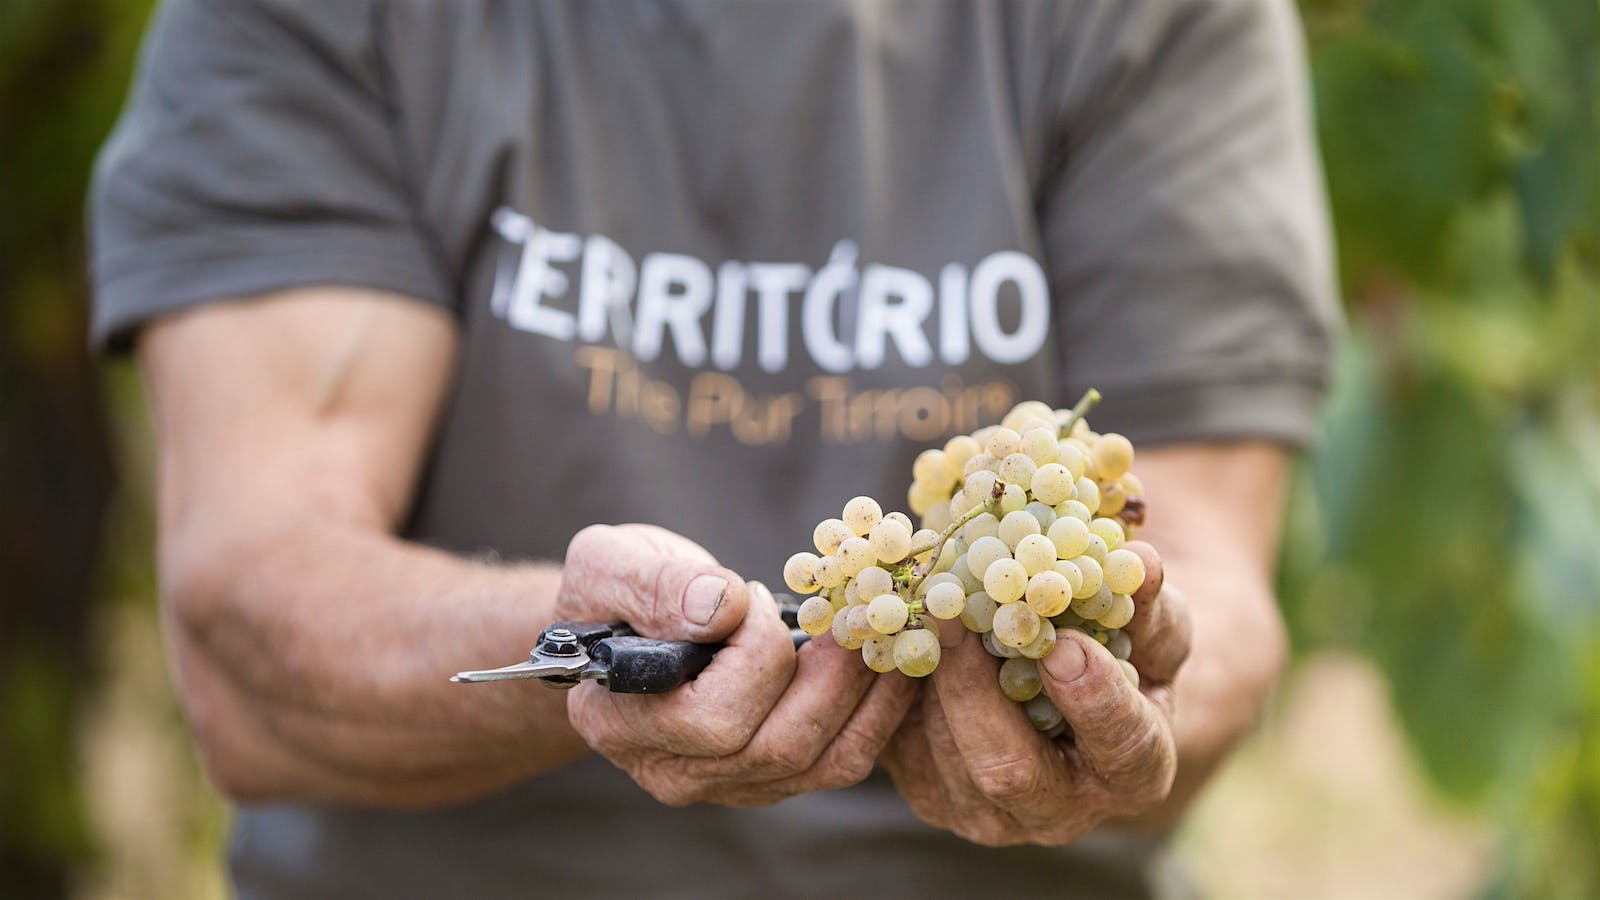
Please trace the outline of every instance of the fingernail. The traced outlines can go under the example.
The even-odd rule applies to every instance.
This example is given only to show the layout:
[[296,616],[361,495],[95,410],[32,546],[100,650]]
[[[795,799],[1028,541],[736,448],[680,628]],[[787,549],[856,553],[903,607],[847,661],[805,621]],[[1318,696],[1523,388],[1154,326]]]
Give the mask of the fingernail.
[[708,625],[722,602],[727,583],[724,578],[713,575],[701,575],[693,579],[686,588],[683,601],[683,612],[686,618],[695,624]]
[[1086,652],[1078,641],[1069,638],[1058,642],[1054,650],[1043,659],[1042,663],[1048,675],[1058,683],[1071,683],[1081,677],[1087,669],[1088,662]]

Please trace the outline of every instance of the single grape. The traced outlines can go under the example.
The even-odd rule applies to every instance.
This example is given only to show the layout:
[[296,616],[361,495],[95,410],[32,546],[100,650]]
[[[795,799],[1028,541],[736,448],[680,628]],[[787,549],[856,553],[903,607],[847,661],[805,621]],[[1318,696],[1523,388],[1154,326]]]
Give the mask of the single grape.
[[1097,620],[1111,609],[1114,595],[1103,583],[1092,596],[1086,598],[1075,599],[1071,605],[1071,610],[1086,620]]
[[1001,419],[1002,426],[1021,432],[1023,428],[1030,420],[1039,419],[1049,422],[1053,421],[1055,412],[1049,405],[1041,401],[1033,400],[1026,400],[1018,403]]
[[1052,652],[1057,642],[1057,634],[1054,624],[1047,619],[1041,619],[1039,631],[1035,638],[1019,650],[1021,656],[1035,661],[1043,658]]
[[883,518],[882,510],[877,501],[867,496],[857,496],[845,504],[842,517],[843,522],[858,536],[865,536]]
[[1109,629],[1121,629],[1130,622],[1135,612],[1135,605],[1131,597],[1125,593],[1113,593],[1110,609],[1098,618],[1099,623]]
[[1095,594],[1103,585],[1103,568],[1094,558],[1087,556],[1080,556],[1071,560],[1082,572],[1082,582],[1078,589],[1074,591],[1074,599],[1086,598]]
[[1088,545],[1091,534],[1087,525],[1079,519],[1070,515],[1059,517],[1051,526],[1047,535],[1054,546],[1060,559],[1070,559],[1083,554]]
[[1030,534],[1023,537],[1016,546],[1014,557],[1023,567],[1029,577],[1048,571],[1052,571],[1057,558],[1056,548],[1048,538],[1039,534]]
[[1025,489],[1014,483],[1008,483],[1001,496],[1000,509],[1002,515],[1023,509],[1028,501],[1028,495]]
[[1022,510],[1039,521],[1042,533],[1047,530],[1053,524],[1057,517],[1052,507],[1036,500],[1029,502]]
[[907,504],[914,514],[924,516],[945,503],[949,496],[948,492],[940,490],[922,481],[914,481],[907,492]]
[[928,548],[915,556],[915,562],[924,563],[930,559],[937,544],[938,532],[928,528],[924,528],[912,533],[911,540],[913,549],[920,547]]
[[1108,632],[1108,638],[1105,645],[1115,658],[1119,660],[1128,660],[1131,655],[1132,645],[1131,637],[1124,631],[1119,629]]
[[1113,481],[1119,478],[1128,471],[1133,461],[1134,451],[1132,444],[1126,437],[1115,433],[1106,433],[1092,446],[1092,457],[1099,475],[1102,479]]
[[943,448],[946,458],[947,465],[954,471],[959,473],[964,472],[964,468],[968,460],[982,451],[978,441],[967,435],[956,435],[948,440]]
[[985,633],[991,631],[998,604],[986,593],[978,591],[967,595],[960,619],[961,623],[970,631],[977,633]]
[[1099,508],[1101,499],[1099,487],[1093,479],[1086,475],[1077,479],[1076,484],[1077,495],[1076,500],[1084,505],[1092,516]]
[[998,460],[1002,460],[1009,455],[1016,452],[1020,449],[1021,437],[1017,432],[1009,428],[1001,427],[992,431],[988,436],[985,445],[985,451],[991,456]]
[[1084,575],[1081,569],[1072,560],[1057,560],[1053,568],[1057,572],[1065,577],[1069,584],[1069,601],[1071,596],[1076,594],[1083,584]]
[[936,633],[926,628],[915,628],[900,632],[894,639],[892,650],[892,657],[896,667],[905,674],[912,677],[924,677],[932,673],[937,667],[940,660],[941,650]]
[[1087,524],[1093,515],[1087,506],[1079,500],[1075,499],[1057,505],[1056,510],[1058,517],[1067,517],[1076,518]]
[[[982,590],[982,579],[974,572],[968,555],[953,556],[953,563],[949,571],[959,579],[969,594]],[[941,559],[951,557],[951,553],[941,554]]]
[[813,536],[814,544],[820,553],[826,555],[835,555],[841,542],[853,535],[848,526],[840,519],[825,519],[816,526]]
[[1058,629],[1067,628],[1077,628],[1081,629],[1085,624],[1084,620],[1070,609],[1052,618],[1052,621]]
[[1145,578],[1146,572],[1142,558],[1136,553],[1123,547],[1109,551],[1104,569],[1104,579],[1114,593],[1132,594],[1141,586]]
[[819,558],[815,555],[808,552],[800,552],[791,556],[786,562],[783,568],[784,581],[791,591],[802,595],[812,593],[819,588],[816,578],[816,565]]
[[977,472],[984,471],[995,472],[998,467],[998,461],[986,452],[980,452],[969,458],[963,465],[962,478],[968,479]]
[[858,605],[864,603],[870,597],[863,597],[860,592],[859,579],[849,579],[845,584],[841,592],[836,588],[834,592],[842,593],[844,604],[848,606]]
[[906,602],[896,594],[889,593],[876,596],[866,606],[869,625],[876,631],[882,634],[894,634],[902,630],[907,624],[909,612]]
[[840,611],[835,614],[831,626],[831,632],[835,643],[843,649],[852,650],[859,650],[862,645],[862,639],[856,636],[850,627],[850,611],[856,607],[846,607],[845,611]]
[[862,657],[869,669],[880,674],[892,671],[896,668],[894,653],[895,636],[876,634],[865,639],[861,648]]
[[814,567],[814,578],[819,585],[824,588],[831,588],[844,584],[848,577],[840,560],[832,555],[819,558]]
[[953,521],[948,502],[936,502],[927,511],[921,514],[921,524],[923,529],[932,531],[939,534]]
[[1000,524],[997,530],[997,535],[1009,549],[1014,550],[1021,540],[1028,535],[1036,535],[1040,533],[1041,529],[1037,518],[1020,509],[1008,514],[1000,520]]
[[985,512],[977,516],[962,527],[960,533],[967,541],[969,546],[981,537],[998,535],[999,520],[993,514]]
[[994,487],[999,480],[994,473],[986,471],[979,471],[967,477],[960,495],[963,499],[964,505],[961,514],[975,507],[986,503],[992,495]]
[[877,560],[887,563],[898,563],[907,556],[911,548],[912,538],[910,528],[895,520],[886,518],[872,527],[869,542]]
[[1041,619],[1030,607],[1021,603],[1010,603],[1000,607],[996,612],[993,621],[993,629],[996,639],[1013,647],[1020,648],[1026,646],[1037,637],[1041,626]]
[[947,583],[965,589],[958,576],[951,572],[929,574],[918,586],[913,599],[925,600],[929,592],[938,585]]
[[1140,676],[1138,670],[1127,660],[1123,659],[1119,659],[1118,664],[1124,676],[1133,687],[1138,688],[1140,684]]
[[1074,480],[1066,468],[1058,463],[1051,462],[1040,466],[1033,474],[1030,481],[1030,488],[1035,498],[1051,507],[1074,498],[1076,489]]
[[915,530],[913,523],[909,516],[902,512],[896,511],[884,514],[884,520],[889,521],[895,521],[901,524],[909,533]]
[[1019,452],[1015,452],[1002,459],[998,473],[1001,479],[1009,484],[1019,485],[1025,490],[1030,485],[1037,470],[1037,464],[1027,455]]
[[828,599],[820,596],[812,596],[802,603],[797,611],[798,626],[807,634],[816,636],[831,629],[836,611]]
[[1009,559],[1011,555],[1010,549],[1000,538],[986,536],[974,541],[965,554],[970,572],[981,582],[991,565],[1002,559]]
[[1056,463],[1058,456],[1058,440],[1056,430],[1050,427],[1034,427],[1022,433],[1020,452],[1028,456],[1038,466]]
[[1045,617],[1058,615],[1070,606],[1072,589],[1067,577],[1053,569],[1036,573],[1030,578],[1025,596],[1027,604],[1038,614]]
[[847,617],[850,634],[856,639],[863,640],[879,633],[871,625],[868,615],[868,604],[864,604],[856,606],[848,607]]
[[1074,481],[1084,476],[1087,462],[1087,458],[1081,449],[1068,440],[1058,441],[1056,462],[1066,468]]
[[893,588],[893,580],[891,574],[886,570],[877,566],[870,566],[861,571],[850,583],[862,598],[870,599],[883,594],[891,592]]
[[861,537],[851,537],[840,544],[836,557],[846,577],[853,577],[875,562],[875,556],[868,540]]
[[984,591],[1001,604],[1012,604],[1023,596],[1028,579],[1026,570],[1021,563],[1009,558],[1003,558],[992,563],[985,572],[984,581]]
[[998,641],[995,637],[994,632],[990,630],[981,634],[981,642],[985,650],[993,657],[1003,660],[1017,658],[1021,656],[1020,650]]
[[944,450],[930,449],[921,452],[914,460],[912,470],[914,479],[925,483],[937,489],[948,491],[955,483],[959,474],[959,470],[952,470]]
[[1125,508],[1128,499],[1119,483],[1114,482],[1101,485],[1102,498],[1098,514],[1104,516],[1116,516]]
[[1097,535],[1091,533],[1088,544],[1082,555],[1095,559],[1103,568],[1108,559],[1109,551],[1105,541]]
[[1143,497],[1146,493],[1141,479],[1132,472],[1127,472],[1117,481],[1122,490],[1130,498]]
[[1035,660],[1020,657],[1007,660],[1001,664],[998,676],[999,684],[1003,694],[1009,699],[1018,703],[1025,703],[1039,694],[1042,689],[1042,680]]
[[956,550],[956,541],[952,539],[946,542],[938,557],[937,561],[931,573],[950,572],[962,554]]
[[947,620],[959,617],[965,606],[966,592],[959,582],[955,583],[944,582],[936,585],[928,591],[923,603],[928,612],[939,619]]
[[1091,534],[1101,538],[1109,551],[1117,549],[1125,540],[1125,534],[1122,524],[1114,519],[1103,517],[1097,517],[1088,524]]
[[1021,705],[1030,722],[1038,731],[1048,733],[1064,724],[1064,717],[1045,693],[1041,693]]

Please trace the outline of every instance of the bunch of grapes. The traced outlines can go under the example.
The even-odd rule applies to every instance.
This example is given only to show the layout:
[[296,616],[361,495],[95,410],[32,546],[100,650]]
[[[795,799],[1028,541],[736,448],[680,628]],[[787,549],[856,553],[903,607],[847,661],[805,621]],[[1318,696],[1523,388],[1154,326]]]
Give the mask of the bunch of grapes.
[[796,552],[784,566],[784,581],[798,595],[814,594],[798,608],[799,627],[815,637],[829,631],[839,647],[859,649],[867,666],[880,674],[896,669],[916,678],[932,674],[941,659],[935,619],[959,619],[1001,663],[998,684],[1008,698],[1023,705],[1035,728],[1052,735],[1066,729],[1062,717],[1044,694],[1037,663],[1053,650],[1060,628],[1076,628],[1094,637],[1114,654],[1131,683],[1138,684],[1138,673],[1128,661],[1132,644],[1123,629],[1135,614],[1133,596],[1146,579],[1143,558],[1123,545],[1145,516],[1144,488],[1131,470],[1134,449],[1125,436],[1092,432],[1083,416],[1100,398],[1092,389],[1072,410],[1056,410],[1036,400],[1018,404],[996,425],[950,439],[943,448],[926,450],[915,459],[908,503],[921,529],[904,512],[887,513],[871,497],[855,497],[844,506],[841,516],[818,523],[812,539],[819,554]]

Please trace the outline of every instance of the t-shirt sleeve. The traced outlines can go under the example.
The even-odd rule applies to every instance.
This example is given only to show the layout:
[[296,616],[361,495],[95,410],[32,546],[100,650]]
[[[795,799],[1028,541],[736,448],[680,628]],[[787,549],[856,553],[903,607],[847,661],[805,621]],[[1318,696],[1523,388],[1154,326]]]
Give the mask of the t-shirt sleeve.
[[1284,0],[1162,0],[1102,4],[1103,19],[1090,36],[1075,35],[1096,64],[1069,67],[1081,81],[1064,89],[1060,163],[1042,198],[1045,242],[1063,341],[1064,379],[1072,396],[1091,384],[1107,396],[1093,422],[1145,442],[1258,438],[1302,446],[1312,440],[1340,323],[1325,200],[1310,118],[1302,43],[1292,4]]
[[90,338],[98,348],[125,349],[141,325],[161,315],[205,302],[312,284],[342,284],[384,289],[448,307],[454,301],[436,244],[420,223],[406,185],[406,163],[386,99],[373,8],[362,2],[291,2],[287,0],[167,0],[147,38],[129,102],[98,160],[90,200],[92,276],[96,288]]

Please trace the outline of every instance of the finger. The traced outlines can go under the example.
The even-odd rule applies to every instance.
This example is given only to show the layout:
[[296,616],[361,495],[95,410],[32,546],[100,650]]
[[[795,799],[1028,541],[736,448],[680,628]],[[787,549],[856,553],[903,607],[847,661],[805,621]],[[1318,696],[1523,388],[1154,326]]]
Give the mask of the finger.
[[579,532],[569,545],[557,605],[561,616],[571,620],[624,621],[644,636],[709,643],[721,641],[739,627],[749,609],[749,593],[743,580],[730,570],[720,566],[695,545],[684,540],[685,549],[668,540],[660,530],[636,526],[592,526]]
[[1164,564],[1159,554],[1152,545],[1144,541],[1130,540],[1123,544],[1123,548],[1127,549],[1139,555],[1144,565],[1145,577],[1139,589],[1134,592],[1132,599],[1138,604],[1155,597],[1159,593],[1164,581]]
[[997,687],[998,662],[984,651],[976,635],[969,635],[942,657],[940,666],[931,677],[939,698],[936,715],[943,718],[966,769],[967,777],[982,795],[1022,820],[1048,816],[1067,786],[1065,765],[1050,743],[1034,729],[1018,705],[1005,697]]
[[1021,824],[1011,812],[998,805],[974,783],[936,691],[927,691],[922,704],[925,734],[932,762],[947,803],[947,819],[942,825],[962,838],[988,846],[997,846],[1008,842],[1009,838],[1022,830]]
[[1103,785],[1129,802],[1139,806],[1162,799],[1170,788],[1177,759],[1168,716],[1128,681],[1113,656],[1094,639],[1073,629],[1063,629],[1053,652],[1045,658],[1040,668],[1044,690],[1072,726],[1077,755]]
[[953,806],[944,784],[945,778],[939,776],[938,766],[928,737],[924,708],[934,695],[931,691],[918,690],[899,729],[894,733],[880,758],[885,770],[915,815],[926,824],[948,829],[953,821]]
[[805,771],[779,783],[789,793],[839,789],[860,783],[869,776],[875,764],[898,729],[912,703],[921,693],[918,681],[897,672],[875,675],[864,698],[813,764]]
[[1125,627],[1132,644],[1130,661],[1139,671],[1143,680],[1152,684],[1168,683],[1175,677],[1191,650],[1193,627],[1187,604],[1181,592],[1172,586],[1167,586],[1152,598],[1136,604],[1134,617]]
[[668,694],[655,696],[605,693],[613,715],[627,727],[630,739],[638,744],[682,756],[726,757],[743,750],[789,686],[797,664],[789,629],[782,621],[773,596],[760,582],[751,582],[749,614],[712,661],[695,679]]

